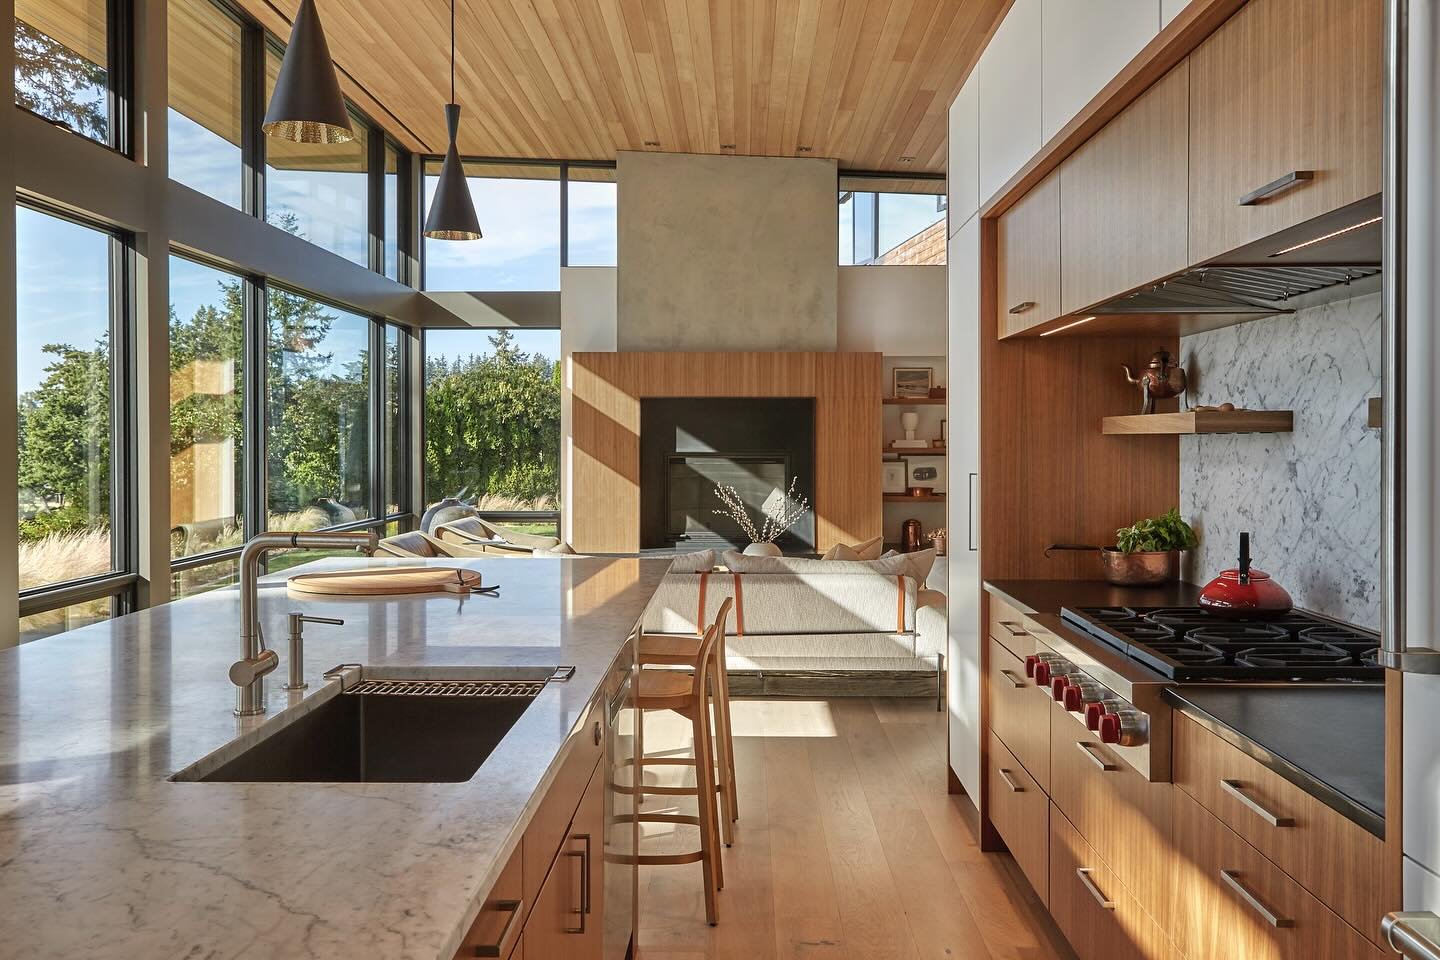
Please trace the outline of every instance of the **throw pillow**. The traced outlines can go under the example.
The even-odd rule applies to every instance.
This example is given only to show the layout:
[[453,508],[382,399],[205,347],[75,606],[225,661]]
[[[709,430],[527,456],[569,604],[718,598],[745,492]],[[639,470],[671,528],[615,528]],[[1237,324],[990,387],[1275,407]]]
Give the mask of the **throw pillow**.
[[698,573],[711,571],[715,566],[715,551],[710,549],[676,556],[668,569],[668,573]]
[[899,554],[907,561],[906,575],[916,580],[917,586],[923,588],[935,561],[937,551],[933,548],[917,551],[907,554]]
[[823,555],[822,560],[833,560],[866,561],[880,559],[883,546],[883,536],[877,536],[869,540],[853,544],[837,543]]

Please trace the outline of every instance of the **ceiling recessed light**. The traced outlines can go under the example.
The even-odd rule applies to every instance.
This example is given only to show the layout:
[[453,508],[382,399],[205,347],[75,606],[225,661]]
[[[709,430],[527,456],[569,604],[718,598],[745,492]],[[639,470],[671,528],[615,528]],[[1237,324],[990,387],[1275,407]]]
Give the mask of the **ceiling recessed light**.
[[915,160],[915,156],[902,156],[898,158],[900,163],[910,163]]
[[736,148],[736,145],[733,143],[720,144],[721,149],[727,149],[732,150]]
[[1343,235],[1380,222],[1384,217],[1376,216],[1366,220],[1331,232],[1286,248],[1269,255],[1271,257],[1278,257]]
[[813,148],[810,146],[797,146],[797,152],[803,153],[807,153],[812,152]]
[[656,147],[660,146],[659,141],[653,140],[645,140],[642,144],[646,147]]
[[1070,329],[1097,319],[1097,316],[1088,316],[1056,328],[1044,332],[1039,335],[1045,337]]

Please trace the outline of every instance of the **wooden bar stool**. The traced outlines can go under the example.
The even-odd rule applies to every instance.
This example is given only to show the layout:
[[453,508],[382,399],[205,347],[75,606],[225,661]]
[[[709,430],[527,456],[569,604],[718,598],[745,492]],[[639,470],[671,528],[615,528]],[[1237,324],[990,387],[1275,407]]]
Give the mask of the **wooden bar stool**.
[[[636,702],[641,730],[646,710],[670,710],[689,718],[693,728],[694,758],[672,757],[646,758],[641,751],[637,757],[635,793],[639,795],[694,795],[697,799],[697,816],[674,813],[637,813],[634,818],[640,822],[698,825],[700,836],[700,850],[674,854],[639,854],[635,862],[647,865],[668,865],[701,862],[705,891],[706,920],[711,926],[717,923],[716,891],[724,887],[716,806],[717,786],[709,692],[713,680],[719,686],[716,670],[716,648],[725,631],[732,600],[725,599],[715,621],[695,643],[695,651],[686,663],[694,668],[689,672],[678,670],[641,670],[638,676]],[[659,765],[695,766],[695,786],[645,786],[643,782],[644,767]]]
[[[717,774],[717,790],[723,810],[722,833],[725,846],[733,846],[733,822],[738,820],[738,805],[724,629],[732,600],[728,599],[717,614],[717,621],[722,628],[714,646],[710,691],[714,701]],[[640,666],[689,667],[693,673],[699,654],[703,638],[675,635],[641,634],[637,648],[637,658]]]

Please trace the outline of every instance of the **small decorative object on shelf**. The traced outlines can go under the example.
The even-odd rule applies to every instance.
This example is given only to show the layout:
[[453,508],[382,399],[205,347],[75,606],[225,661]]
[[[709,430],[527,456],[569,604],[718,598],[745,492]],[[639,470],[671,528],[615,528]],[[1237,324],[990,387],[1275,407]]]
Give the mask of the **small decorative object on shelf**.
[[905,457],[905,461],[908,474],[908,485],[912,487],[921,486],[928,488],[928,492],[943,493],[947,490],[945,477],[946,457],[931,455]]
[[1151,414],[1155,412],[1155,400],[1179,397],[1187,389],[1187,375],[1185,369],[1175,361],[1167,350],[1161,349],[1156,351],[1138,377],[1131,370],[1128,364],[1121,364],[1128,382],[1140,386],[1142,394],[1142,405],[1141,414]]
[[907,495],[914,498],[923,498],[932,496],[935,492],[932,486],[909,486],[906,490]]
[[948,532],[944,527],[930,532],[929,539],[934,547],[936,552],[936,556],[946,556],[946,549],[948,537]]
[[915,552],[921,549],[923,538],[923,529],[920,520],[911,518],[904,521],[902,527],[901,552],[906,553]]
[[897,494],[905,492],[907,471],[904,461],[890,461],[882,463],[882,492],[888,494],[893,493]]
[[932,386],[929,391],[928,396],[932,399],[945,399],[946,395],[946,388],[943,386]]
[[933,378],[933,367],[895,367],[892,372],[892,396],[897,399],[925,399],[930,397]]
[[794,498],[797,477],[792,479],[786,492],[775,489],[762,505],[763,521],[758,529],[735,487],[718,483],[714,489],[716,495],[724,505],[724,509],[714,510],[715,514],[727,517],[734,521],[751,542],[743,551],[746,555],[778,556],[782,553],[773,541],[794,526],[810,509],[806,498]]

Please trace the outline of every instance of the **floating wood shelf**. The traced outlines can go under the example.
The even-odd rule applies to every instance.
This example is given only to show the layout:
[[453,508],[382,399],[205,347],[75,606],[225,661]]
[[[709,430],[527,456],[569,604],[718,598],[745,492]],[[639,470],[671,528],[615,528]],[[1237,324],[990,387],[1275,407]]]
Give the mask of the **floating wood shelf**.
[[899,405],[903,406],[922,405],[942,405],[946,403],[946,398],[887,398],[882,399],[883,405]]
[[893,448],[888,446],[882,449],[882,453],[887,455],[892,454],[896,454],[902,456],[911,456],[942,455],[946,453],[946,446],[937,446],[918,448]]
[[1229,412],[1215,411],[1194,411],[1105,417],[1102,422],[1102,433],[1110,435],[1158,435],[1290,432],[1293,428],[1293,411],[1234,410]]
[[946,498],[944,494],[930,494],[922,496],[914,496],[902,493],[885,493],[883,495],[885,502],[943,502]]

